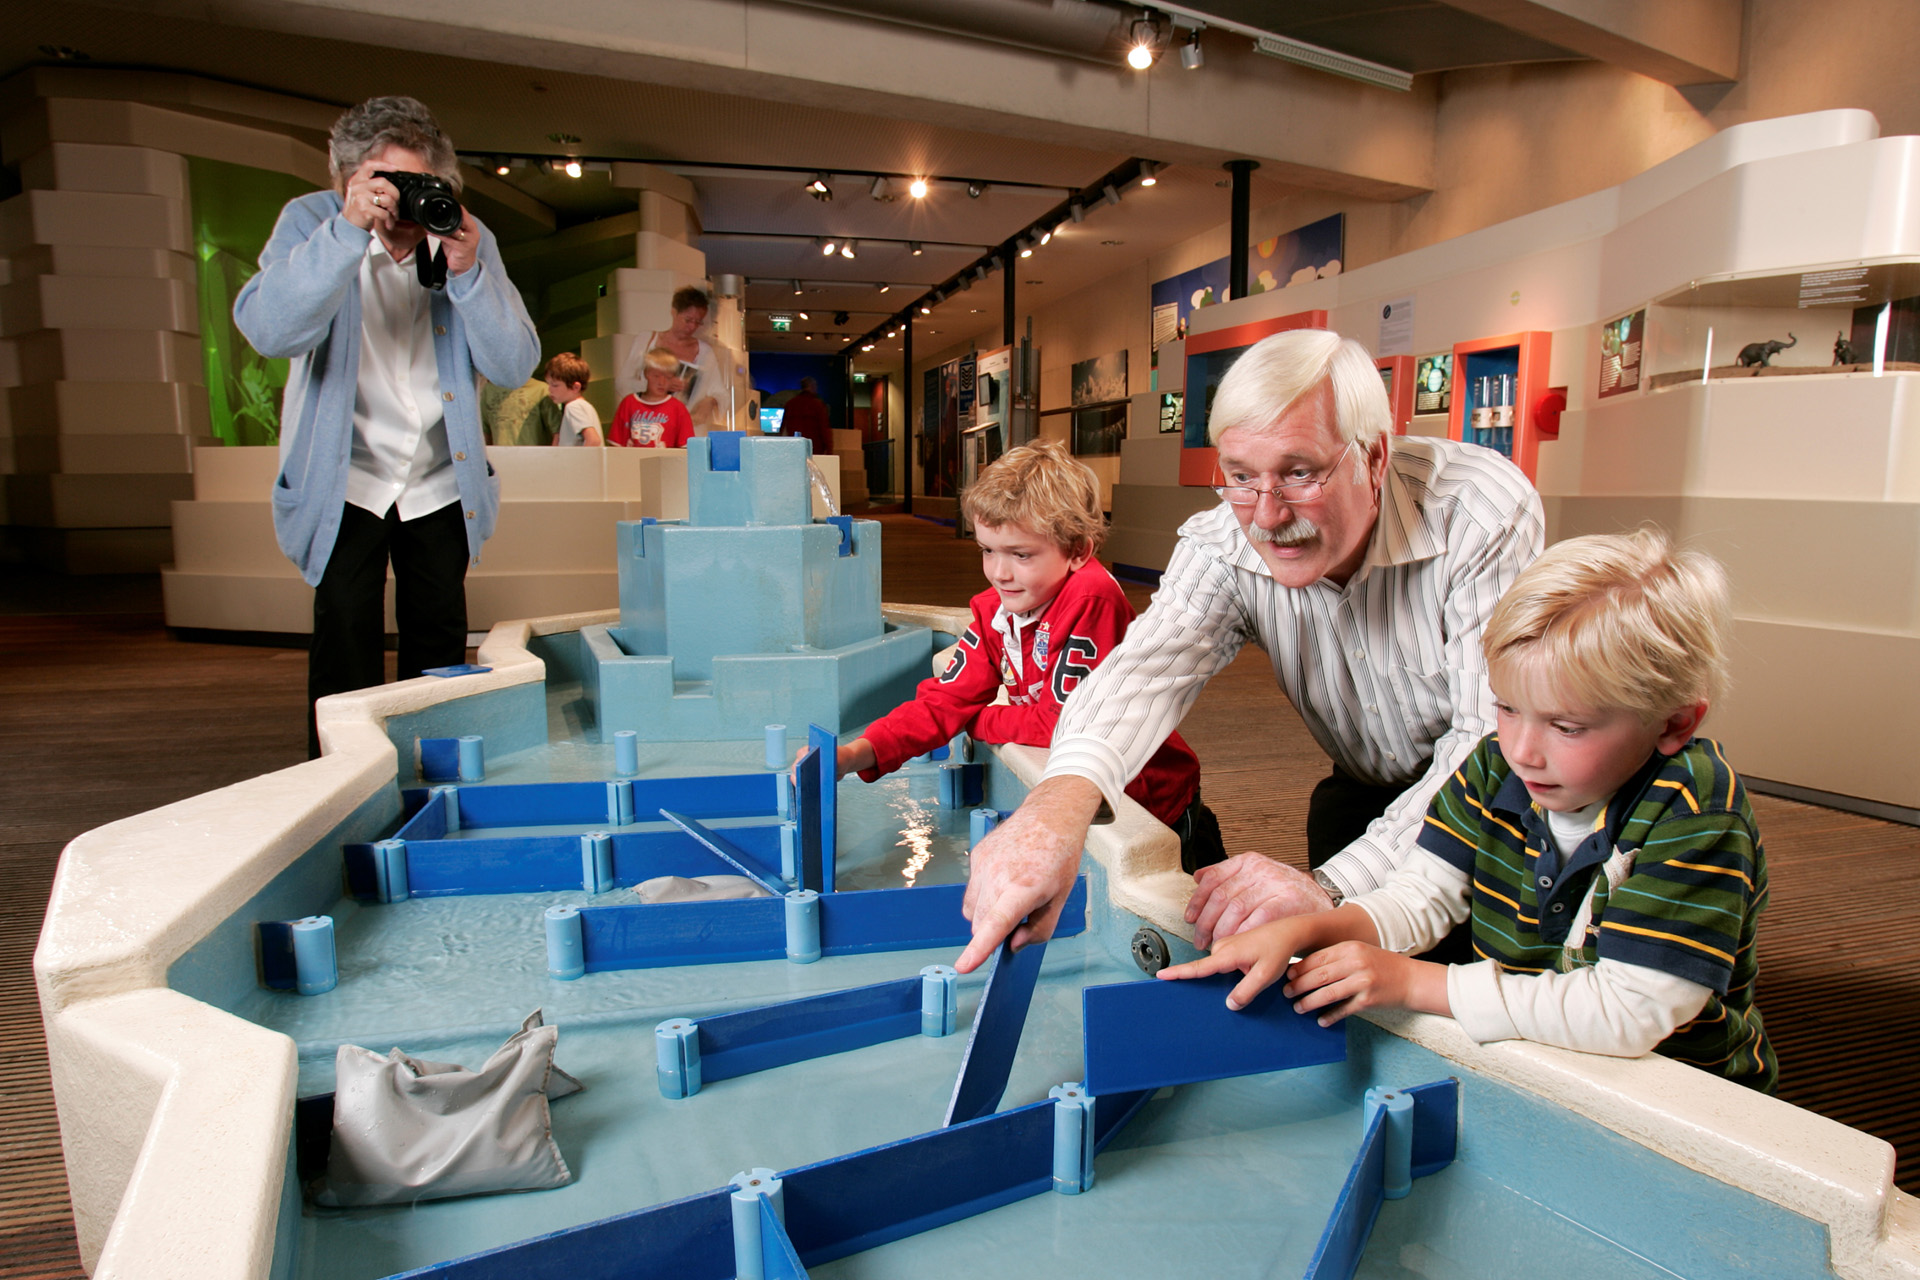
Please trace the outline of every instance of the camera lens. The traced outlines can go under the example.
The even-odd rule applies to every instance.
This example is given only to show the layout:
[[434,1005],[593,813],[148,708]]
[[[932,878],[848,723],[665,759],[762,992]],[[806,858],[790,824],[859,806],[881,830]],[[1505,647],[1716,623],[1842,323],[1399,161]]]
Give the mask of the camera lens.
[[409,218],[433,234],[444,237],[457,232],[462,226],[463,216],[460,204],[450,195],[437,191],[421,191],[410,201]]

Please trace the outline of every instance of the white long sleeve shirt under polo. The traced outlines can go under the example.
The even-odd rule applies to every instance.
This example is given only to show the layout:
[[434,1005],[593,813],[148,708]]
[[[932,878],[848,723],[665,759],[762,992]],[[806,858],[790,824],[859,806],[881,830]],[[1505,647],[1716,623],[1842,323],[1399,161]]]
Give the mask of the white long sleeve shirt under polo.
[[1544,525],[1539,497],[1522,472],[1504,457],[1484,448],[1429,438],[1394,438],[1380,512],[1362,564],[1344,588],[1323,580],[1300,590],[1277,584],[1225,503],[1188,519],[1150,607],[1066,704],[1053,741],[1046,776],[1082,776],[1097,785],[1110,805],[1180,721],[1206,682],[1252,640],[1268,654],[1277,680],[1322,749],[1347,773],[1365,782],[1407,788],[1366,831],[1322,868],[1349,897],[1378,888],[1407,858],[1432,795],[1494,724],[1481,644],[1481,630],[1500,595],[1542,549]]
[[[353,413],[353,437],[345,501],[382,518],[397,503],[402,521],[419,518],[460,499],[444,422],[444,396],[437,367],[428,290],[418,282],[413,255],[396,263],[378,235],[373,235],[360,268],[361,310],[359,367]],[[416,252],[433,252],[438,243],[429,236]]]

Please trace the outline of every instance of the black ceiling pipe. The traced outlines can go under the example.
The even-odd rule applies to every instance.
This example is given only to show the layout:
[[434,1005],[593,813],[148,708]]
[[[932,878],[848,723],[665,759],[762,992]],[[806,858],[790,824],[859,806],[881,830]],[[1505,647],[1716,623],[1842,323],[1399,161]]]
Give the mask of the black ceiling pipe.
[[1248,296],[1251,172],[1259,167],[1256,161],[1240,159],[1227,162],[1224,166],[1232,176],[1230,242],[1229,289],[1232,300]]

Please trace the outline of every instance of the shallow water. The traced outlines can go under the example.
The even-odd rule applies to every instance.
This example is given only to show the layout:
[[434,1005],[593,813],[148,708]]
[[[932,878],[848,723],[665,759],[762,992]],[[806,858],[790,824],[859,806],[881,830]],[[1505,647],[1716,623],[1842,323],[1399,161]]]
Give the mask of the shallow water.
[[[655,1084],[653,1026],[668,1017],[701,1016],[914,975],[922,965],[952,962],[951,948],[827,958],[810,966],[777,961],[604,972],[566,983],[547,976],[542,911],[552,903],[620,902],[627,894],[557,893],[435,898],[382,906],[336,904],[340,986],[320,998],[253,990],[234,1011],[296,1038],[302,1096],[332,1089],[334,1051],[343,1041],[479,1066],[535,1007],[561,1029],[555,1061],[588,1088],[552,1104],[553,1137],[577,1180],[556,1190],[379,1209],[307,1210],[299,1224],[297,1274],[303,1280],[368,1280],[715,1188],[750,1167],[790,1168],[925,1132],[941,1124],[985,976],[961,978],[958,1035],[909,1038],[708,1085],[692,1099],[665,1100]],[[1304,1273],[1358,1144],[1360,1094],[1369,1083],[1409,1084],[1461,1073],[1456,1066],[1361,1022],[1351,1025],[1349,1062],[1162,1091],[1098,1159],[1096,1188],[1080,1197],[1046,1194],[810,1270],[819,1279],[1136,1276],[1286,1277]],[[1746,1233],[1800,1234],[1800,1254],[1820,1256],[1820,1235],[1798,1218],[1689,1172],[1559,1109],[1464,1076],[1462,1159],[1383,1208],[1358,1274],[1378,1280],[1530,1280],[1548,1268],[1566,1280],[1826,1274],[1761,1251],[1743,1259]],[[965,881],[967,812],[939,807],[933,768],[921,764],[872,786],[848,779],[839,786],[839,888],[864,889]],[[1087,934],[1051,942],[1001,1109],[1042,1100],[1054,1084],[1082,1078],[1080,989],[1141,976],[1119,957],[1131,922],[1107,919],[1123,936],[1103,940],[1099,912]],[[554,744],[489,763],[488,783],[600,780],[612,775],[612,747],[585,740],[573,691],[551,696]],[[765,772],[761,741],[642,745],[643,776]],[[1568,1214],[1587,1197],[1587,1164],[1596,1183],[1625,1198],[1588,1218],[1641,1243],[1630,1250]],[[1018,802],[1017,785],[996,763],[989,798],[1003,808]],[[1688,1262],[1671,1271],[1642,1254]]]

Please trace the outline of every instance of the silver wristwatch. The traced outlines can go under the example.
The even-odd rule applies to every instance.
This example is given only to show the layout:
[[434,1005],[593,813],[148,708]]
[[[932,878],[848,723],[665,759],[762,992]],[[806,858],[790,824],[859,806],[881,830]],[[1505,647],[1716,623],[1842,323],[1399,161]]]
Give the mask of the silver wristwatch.
[[1332,907],[1337,908],[1343,904],[1346,894],[1324,871],[1315,869],[1312,874],[1316,884],[1324,890],[1330,897]]

